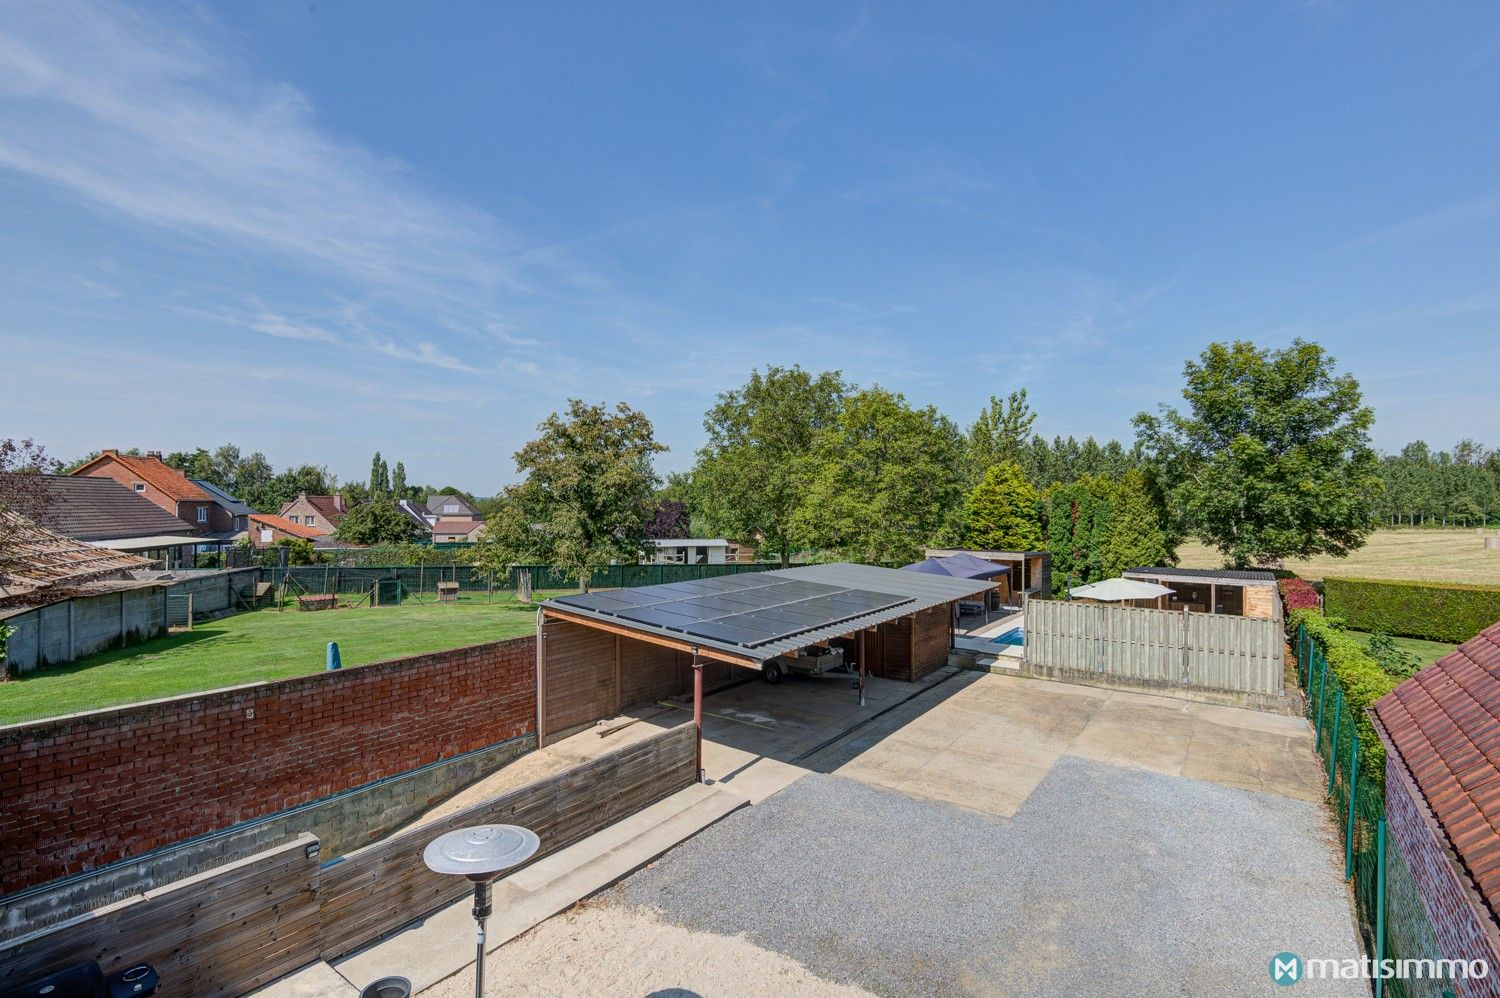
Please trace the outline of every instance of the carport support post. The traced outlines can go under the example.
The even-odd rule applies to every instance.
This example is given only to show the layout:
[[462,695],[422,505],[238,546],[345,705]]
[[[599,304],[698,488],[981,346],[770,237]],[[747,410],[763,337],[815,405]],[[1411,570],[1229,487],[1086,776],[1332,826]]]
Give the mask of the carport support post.
[[858,694],[858,705],[862,707],[866,706],[865,690],[866,668],[867,630],[861,629],[860,634],[858,655],[859,653]]
[[692,649],[693,689],[694,701],[693,712],[696,740],[696,764],[699,783],[706,783],[703,765],[702,742],[703,732],[702,709],[703,687],[703,665],[700,659],[698,646],[694,644]]

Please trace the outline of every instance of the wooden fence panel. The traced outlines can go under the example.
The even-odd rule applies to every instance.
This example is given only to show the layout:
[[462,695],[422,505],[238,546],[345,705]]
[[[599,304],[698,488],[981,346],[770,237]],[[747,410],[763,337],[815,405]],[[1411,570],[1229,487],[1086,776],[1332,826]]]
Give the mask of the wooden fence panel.
[[537,859],[580,839],[692,784],[696,778],[696,742],[694,725],[687,723],[482,803],[437,822],[411,830],[358,851],[323,871],[321,901],[323,959],[333,959],[370,940],[467,894],[473,889],[465,879],[430,872],[420,858],[426,843],[446,831],[475,824],[514,823],[533,829],[542,841]]
[[1273,620],[1063,601],[1029,601],[1024,626],[1026,662],[1044,668],[1064,669],[1153,683],[1175,683],[1209,689],[1277,695],[1281,692],[1283,667],[1281,627]]
[[242,995],[318,957],[319,885],[318,840],[304,832],[284,844],[0,945],[0,993],[8,993],[22,983],[94,958],[108,975],[143,961],[157,967],[163,982],[160,995]]

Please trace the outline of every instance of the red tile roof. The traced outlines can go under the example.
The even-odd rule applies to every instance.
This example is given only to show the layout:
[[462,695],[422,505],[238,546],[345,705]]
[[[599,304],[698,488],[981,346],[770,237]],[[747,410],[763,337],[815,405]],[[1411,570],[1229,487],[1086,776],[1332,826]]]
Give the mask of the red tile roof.
[[440,518],[432,527],[432,533],[462,533],[466,534],[483,524],[483,520],[464,517],[451,517],[449,518]]
[[307,495],[306,499],[331,525],[337,526],[347,512],[339,507],[340,498],[332,495]]
[[270,514],[251,513],[247,518],[250,522],[279,530],[296,537],[307,539],[313,539],[323,537],[326,532],[317,528],[294,523],[286,517]]
[[211,501],[212,497],[188,479],[185,474],[165,464],[160,458],[126,455],[114,450],[105,450],[98,457],[72,472],[71,475],[91,475],[101,463],[112,460],[129,470],[135,477],[157,489],[174,501]]
[[1499,621],[1403,683],[1375,704],[1374,712],[1457,855],[1495,916],[1500,919],[1500,625]]

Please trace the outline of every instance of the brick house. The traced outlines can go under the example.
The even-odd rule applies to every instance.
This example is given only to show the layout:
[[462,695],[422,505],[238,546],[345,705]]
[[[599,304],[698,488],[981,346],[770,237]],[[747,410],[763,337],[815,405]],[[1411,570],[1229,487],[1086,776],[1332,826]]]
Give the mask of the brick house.
[[[219,507],[211,495],[188,479],[183,473],[165,464],[159,451],[149,451],[143,456],[121,454],[117,449],[104,449],[100,455],[70,473],[74,476],[110,478],[192,527],[195,532],[207,533],[215,530],[215,514]],[[216,529],[229,530],[233,524],[225,514],[222,526]]]
[[284,504],[279,512],[281,516],[295,524],[315,529],[318,535],[332,534],[348,511],[342,495],[309,495],[301,492],[296,499]]
[[1493,972],[1485,979],[1453,980],[1451,990],[1463,998],[1500,995],[1495,969],[1500,967],[1500,623],[1495,624],[1404,682],[1374,704],[1370,717],[1386,750],[1386,817],[1389,837],[1409,870],[1419,901],[1429,918],[1442,958],[1458,961],[1485,960]]
[[290,518],[271,514],[250,513],[248,517],[248,538],[253,546],[259,548],[272,547],[283,539],[302,540],[314,540],[323,537],[326,532],[315,527],[293,522]]

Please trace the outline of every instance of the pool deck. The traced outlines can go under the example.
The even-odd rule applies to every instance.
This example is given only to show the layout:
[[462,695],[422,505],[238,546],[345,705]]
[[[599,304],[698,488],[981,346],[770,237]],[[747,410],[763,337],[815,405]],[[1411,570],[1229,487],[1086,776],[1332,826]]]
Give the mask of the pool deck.
[[1002,664],[1015,668],[1024,655],[1024,645],[1000,645],[993,642],[993,638],[1024,625],[1024,613],[1017,611],[982,625],[971,631],[957,634],[954,644],[957,649],[981,654],[989,660],[981,659],[979,665],[993,665],[997,659],[1008,660]]

